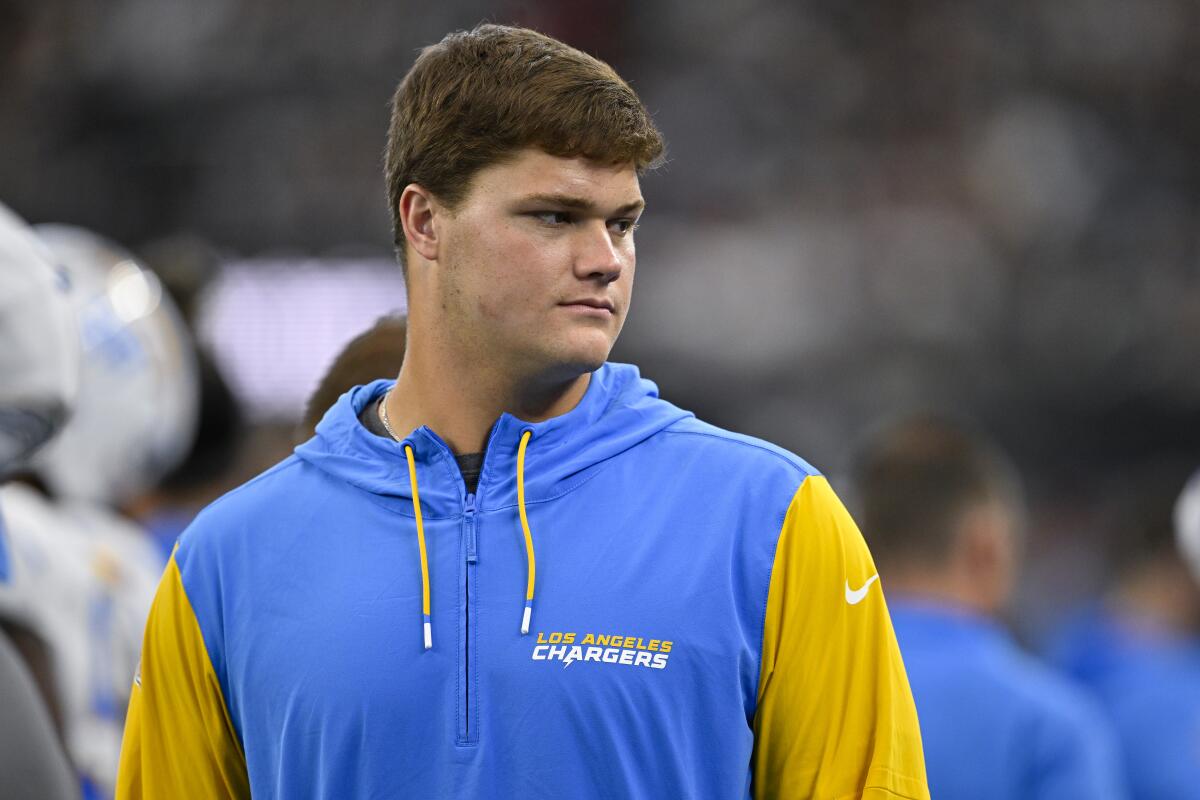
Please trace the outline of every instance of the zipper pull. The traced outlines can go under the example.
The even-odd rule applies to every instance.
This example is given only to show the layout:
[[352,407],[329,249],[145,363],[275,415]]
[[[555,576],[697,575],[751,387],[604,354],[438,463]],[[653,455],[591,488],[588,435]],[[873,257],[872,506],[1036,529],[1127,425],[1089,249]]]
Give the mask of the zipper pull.
[[466,523],[466,548],[467,552],[466,557],[467,563],[472,564],[477,563],[477,545],[474,516],[475,512],[475,496],[473,493],[466,496],[466,505],[464,510]]

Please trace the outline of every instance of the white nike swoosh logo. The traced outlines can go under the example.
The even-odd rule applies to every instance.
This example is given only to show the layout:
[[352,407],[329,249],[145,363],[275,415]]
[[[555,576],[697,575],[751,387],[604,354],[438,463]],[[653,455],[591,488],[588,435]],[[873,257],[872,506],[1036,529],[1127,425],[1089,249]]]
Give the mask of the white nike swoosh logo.
[[851,605],[855,605],[862,601],[866,596],[870,587],[878,578],[878,573],[869,578],[862,587],[856,590],[851,589],[847,580],[845,583],[845,598],[847,603]]

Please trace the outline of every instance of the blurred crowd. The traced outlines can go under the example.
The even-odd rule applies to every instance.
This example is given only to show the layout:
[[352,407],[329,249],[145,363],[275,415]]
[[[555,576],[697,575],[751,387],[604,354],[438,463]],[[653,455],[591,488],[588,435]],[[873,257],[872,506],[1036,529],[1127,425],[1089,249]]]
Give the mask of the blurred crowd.
[[[1039,686],[1028,706],[1059,720],[1075,756],[1049,751],[1036,770],[1069,763],[1120,798],[1193,797],[1200,768],[1200,593],[1176,542],[1200,541],[1199,502],[1183,488],[1200,461],[1200,369],[1200,73],[1189,54],[1200,44],[1200,6],[1186,0],[833,3],[532,2],[359,5],[157,1],[3,0],[0,4],[0,200],[21,215],[0,218],[0,441],[8,483],[0,492],[0,621],[79,793],[102,798],[111,790],[124,710],[152,590],[175,538],[202,506],[286,454],[344,388],[399,369],[403,320],[375,318],[403,308],[380,172],[387,99],[416,48],[483,19],[527,23],[607,59],[632,82],[668,139],[668,163],[646,178],[637,301],[615,357],[637,363],[671,400],[713,422],[782,443],[830,473],[878,555],[922,716],[934,790],[957,779],[937,763],[970,763],[936,732],[950,677],[922,671],[948,659]],[[930,517],[916,526],[900,499],[870,491],[869,471],[927,477],[910,488]],[[992,586],[986,598],[952,588]],[[1002,690],[964,687],[965,698]]]

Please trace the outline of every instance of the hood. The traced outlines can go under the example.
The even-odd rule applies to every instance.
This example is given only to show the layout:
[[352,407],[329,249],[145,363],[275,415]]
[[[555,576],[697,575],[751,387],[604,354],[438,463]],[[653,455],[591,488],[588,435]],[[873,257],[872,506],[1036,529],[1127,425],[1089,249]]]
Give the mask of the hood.
[[[479,510],[490,510],[517,505],[517,453],[523,432],[531,431],[524,467],[526,502],[534,502],[567,493],[592,468],[620,454],[691,414],[659,398],[656,384],[641,377],[635,366],[608,362],[592,374],[587,391],[577,406],[567,413],[540,423],[527,422],[505,413],[495,423],[490,434],[479,484]],[[409,432],[402,443],[386,440],[365,429],[357,418],[363,409],[390,389],[394,381],[378,380],[343,394],[318,425],[314,437],[297,448],[296,455],[331,475],[379,496],[411,503],[410,479],[404,447],[407,443],[413,450],[423,513],[428,518],[453,517],[462,513],[466,490],[452,452],[436,433],[424,426]]]

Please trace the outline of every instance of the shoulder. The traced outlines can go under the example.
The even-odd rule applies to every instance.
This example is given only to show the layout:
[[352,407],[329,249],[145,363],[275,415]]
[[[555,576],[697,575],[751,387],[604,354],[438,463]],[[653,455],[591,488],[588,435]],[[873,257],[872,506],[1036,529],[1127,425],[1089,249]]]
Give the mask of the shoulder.
[[200,512],[180,537],[175,558],[182,572],[194,558],[217,553],[236,546],[252,531],[261,531],[273,525],[280,517],[294,512],[297,504],[310,501],[321,478],[298,457],[292,455],[214,501]]
[[806,478],[822,474],[802,457],[765,440],[723,429],[693,417],[680,420],[667,427],[660,434],[671,446],[685,449],[716,460],[727,469],[751,469],[763,479],[777,478],[792,486],[793,492]]
[[806,460],[783,448],[758,438],[726,430],[693,418],[687,418],[673,424],[660,433],[665,456],[693,493],[711,504],[716,497],[743,521],[742,530],[758,532],[751,538],[761,546],[768,565],[774,562],[778,543],[786,530],[794,531],[789,537],[793,544],[808,552],[814,546],[841,549],[848,528],[854,527],[823,474]]
[[218,675],[224,674],[225,627],[236,619],[228,611],[280,579],[279,555],[302,540],[308,531],[306,521],[322,503],[330,503],[330,483],[319,470],[293,455],[214,501],[201,511],[180,537],[172,557],[178,570],[178,584],[199,627]]

